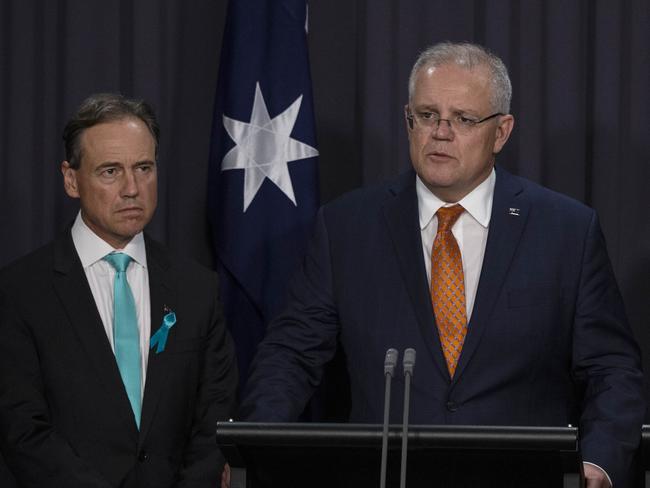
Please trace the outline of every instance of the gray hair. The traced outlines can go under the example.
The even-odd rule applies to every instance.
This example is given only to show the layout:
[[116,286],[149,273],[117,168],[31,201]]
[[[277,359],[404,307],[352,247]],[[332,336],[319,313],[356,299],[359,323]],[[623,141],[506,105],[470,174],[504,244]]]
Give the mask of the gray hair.
[[490,102],[494,110],[504,114],[509,113],[512,93],[512,87],[506,66],[500,58],[482,46],[465,42],[461,43],[454,43],[447,41],[430,46],[419,55],[411,71],[408,88],[410,101],[414,93],[415,85],[415,80],[420,70],[425,67],[435,67],[447,64],[455,64],[469,70],[482,66],[488,69],[491,79],[492,90],[491,91]]
[[101,93],[92,95],[85,99],[67,123],[63,133],[63,137],[65,148],[65,156],[71,168],[78,169],[81,162],[81,152],[80,137],[85,130],[95,125],[131,118],[139,119],[145,124],[153,136],[157,154],[160,130],[154,111],[147,103],[141,100],[129,99],[119,94]]

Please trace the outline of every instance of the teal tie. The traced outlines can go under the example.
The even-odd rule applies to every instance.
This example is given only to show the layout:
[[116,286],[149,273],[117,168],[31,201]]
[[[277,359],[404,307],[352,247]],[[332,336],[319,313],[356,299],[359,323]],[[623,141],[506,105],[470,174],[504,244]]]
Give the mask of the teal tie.
[[127,280],[126,273],[131,257],[123,253],[111,253],[103,258],[114,267],[116,272],[114,282],[114,318],[113,322],[114,348],[116,360],[134,415],[136,423],[139,430],[141,413],[141,363],[138,322],[135,303],[132,292]]

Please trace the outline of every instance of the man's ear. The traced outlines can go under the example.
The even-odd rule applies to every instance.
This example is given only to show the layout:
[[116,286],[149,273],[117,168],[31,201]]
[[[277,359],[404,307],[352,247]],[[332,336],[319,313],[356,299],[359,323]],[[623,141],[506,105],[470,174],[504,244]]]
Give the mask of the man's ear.
[[64,188],[69,197],[75,198],[79,198],[80,196],[77,184],[76,174],[76,170],[70,167],[69,161],[63,161],[61,164],[61,170],[63,177]]
[[407,135],[408,140],[411,141],[411,137],[413,136],[414,129],[414,125],[413,118],[411,117],[409,118],[410,113],[409,106],[407,103],[404,107],[404,118]]
[[506,143],[513,129],[514,125],[514,118],[511,114],[507,114],[500,117],[499,124],[496,129],[496,136],[494,144],[493,153],[496,154],[500,152],[503,147]]

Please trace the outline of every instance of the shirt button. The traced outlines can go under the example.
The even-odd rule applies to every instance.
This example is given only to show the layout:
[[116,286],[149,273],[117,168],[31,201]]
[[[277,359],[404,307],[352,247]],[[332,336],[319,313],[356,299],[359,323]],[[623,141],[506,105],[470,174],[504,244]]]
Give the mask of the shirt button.
[[457,403],[452,401],[448,401],[446,404],[446,407],[448,411],[452,412],[456,412],[458,409],[458,405]]
[[144,462],[148,460],[148,455],[146,451],[145,450],[141,450],[138,455],[138,459],[140,462]]

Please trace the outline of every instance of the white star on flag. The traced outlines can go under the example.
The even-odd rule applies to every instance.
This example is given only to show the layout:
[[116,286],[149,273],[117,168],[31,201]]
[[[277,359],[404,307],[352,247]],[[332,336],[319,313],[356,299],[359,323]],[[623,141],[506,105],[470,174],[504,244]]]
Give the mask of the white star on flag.
[[288,168],[287,162],[318,156],[318,151],[310,146],[290,137],[300,109],[302,98],[302,94],[283,112],[271,120],[258,81],[249,124],[223,115],[223,123],[227,132],[236,145],[223,158],[220,170],[245,169],[244,194],[244,213],[256,195],[266,177],[271,181],[297,206],[292,183]]

